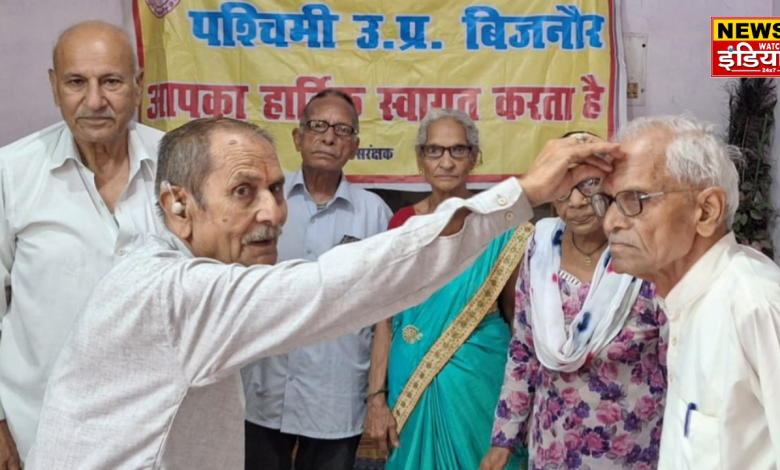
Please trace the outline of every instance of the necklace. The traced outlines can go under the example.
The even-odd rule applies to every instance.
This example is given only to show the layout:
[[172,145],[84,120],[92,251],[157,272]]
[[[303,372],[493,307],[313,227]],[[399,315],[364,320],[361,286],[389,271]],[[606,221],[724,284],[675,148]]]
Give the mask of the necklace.
[[600,245],[590,252],[588,253],[585,252],[577,246],[575,237],[572,231],[572,243],[574,247],[578,252],[584,256],[584,264],[589,267],[592,266],[592,261],[591,256],[602,248],[607,244],[608,240],[606,240]]

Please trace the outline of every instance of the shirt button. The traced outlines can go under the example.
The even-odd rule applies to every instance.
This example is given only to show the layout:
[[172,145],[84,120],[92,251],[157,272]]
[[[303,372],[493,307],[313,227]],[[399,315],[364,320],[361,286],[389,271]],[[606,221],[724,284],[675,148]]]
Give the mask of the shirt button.
[[312,250],[311,249],[307,249],[306,252],[307,254],[311,254],[312,252]]
[[513,220],[514,216],[514,213],[512,212],[507,212],[505,215],[505,219],[509,221]]
[[507,203],[507,199],[503,197],[498,197],[497,202],[500,206],[505,206]]
[[125,256],[126,254],[126,250],[124,249],[120,249],[118,252],[119,256]]
[[677,344],[678,342],[676,337],[673,337],[671,340],[672,347],[673,346],[677,346]]

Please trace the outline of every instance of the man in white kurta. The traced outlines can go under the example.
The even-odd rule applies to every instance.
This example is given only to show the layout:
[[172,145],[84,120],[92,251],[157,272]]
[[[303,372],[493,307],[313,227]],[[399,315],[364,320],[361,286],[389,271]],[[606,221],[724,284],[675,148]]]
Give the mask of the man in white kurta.
[[50,72],[53,90],[64,121],[34,133],[0,149],[0,277],[4,283],[0,293],[1,332],[0,337],[0,419],[0,468],[13,468],[17,453],[24,460],[34,436],[49,373],[72,324],[94,286],[116,263],[145,242],[146,234],[159,230],[163,223],[154,210],[154,184],[157,146],[163,132],[132,122],[142,89],[131,42],[124,32],[110,25],[92,22],[75,26],[62,35],[55,50],[54,68]]
[[466,268],[494,237],[530,219],[533,206],[565,193],[578,180],[603,174],[611,168],[592,154],[616,149],[611,143],[578,143],[573,138],[548,145],[521,182],[512,178],[469,200],[449,199],[436,214],[414,219],[400,229],[334,248],[314,262],[290,261],[271,266],[276,260],[276,240],[287,213],[283,195],[284,176],[268,134],[241,121],[204,119],[191,122],[167,134],[160,145],[158,182],[159,200],[169,231],[158,237],[120,263],[99,283],[79,318],[53,370],[27,470],[179,469],[242,469],[244,464],[243,445],[244,406],[239,369],[259,358],[283,353],[360,329],[418,303]]
[[737,244],[731,226],[739,202],[738,175],[730,157],[732,150],[706,126],[686,117],[645,118],[631,123],[620,134],[621,151],[628,157],[616,165],[615,173],[604,185],[605,196],[593,196],[594,209],[606,212],[605,229],[609,236],[614,268],[655,282],[668,318],[670,335],[667,355],[668,385],[660,451],[659,470],[697,469],[776,469],[780,454],[780,269],[768,258],[752,248]]

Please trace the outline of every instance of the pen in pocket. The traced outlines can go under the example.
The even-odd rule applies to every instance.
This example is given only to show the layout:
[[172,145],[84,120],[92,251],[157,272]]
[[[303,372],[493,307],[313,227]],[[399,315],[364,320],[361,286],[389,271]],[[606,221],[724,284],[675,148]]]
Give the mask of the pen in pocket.
[[693,411],[697,410],[696,403],[690,402],[687,407],[685,419],[684,424],[684,437],[688,438],[690,429],[690,421],[691,415]]

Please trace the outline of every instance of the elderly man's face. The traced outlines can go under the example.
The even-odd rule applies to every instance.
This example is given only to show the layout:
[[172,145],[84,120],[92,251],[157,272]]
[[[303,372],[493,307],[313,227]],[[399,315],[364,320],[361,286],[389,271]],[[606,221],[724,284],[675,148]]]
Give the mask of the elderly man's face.
[[[694,212],[695,198],[693,192],[675,192],[643,200],[641,213],[633,217],[625,216],[619,211],[616,202],[611,205],[604,220],[604,229],[609,238],[615,271],[651,280],[670,268],[671,264],[685,256],[691,250],[696,232]],[[665,151],[671,137],[662,129],[652,129],[621,143],[621,149],[627,156],[626,160],[616,160],[614,174],[606,180],[602,188],[603,193],[613,196],[622,191],[633,190],[643,194],[684,189],[690,187],[667,174]]]
[[63,118],[78,142],[89,144],[110,144],[125,136],[126,129],[141,101],[141,74],[134,72],[132,51],[124,37],[112,31],[87,27],[69,34],[61,40],[56,51],[54,69],[49,72],[55,103],[60,109]]
[[[355,157],[359,144],[359,139],[356,135],[344,136],[336,135],[334,127],[330,127],[323,133],[319,133],[305,126],[293,130],[293,138],[296,149],[300,152],[303,160],[303,166],[313,171],[330,172],[340,172],[347,162]],[[354,115],[352,109],[348,103],[338,96],[325,96],[312,102],[309,107],[308,121],[323,121],[331,125],[344,124],[355,128]]]
[[273,146],[264,138],[240,130],[220,129],[212,132],[211,139],[212,171],[206,179],[202,193],[203,207],[199,207],[194,201],[187,204],[192,220],[191,248],[196,256],[212,258],[225,263],[239,263],[247,266],[258,264],[274,264],[277,259],[278,231],[286,220],[287,210],[283,189],[284,175]]

